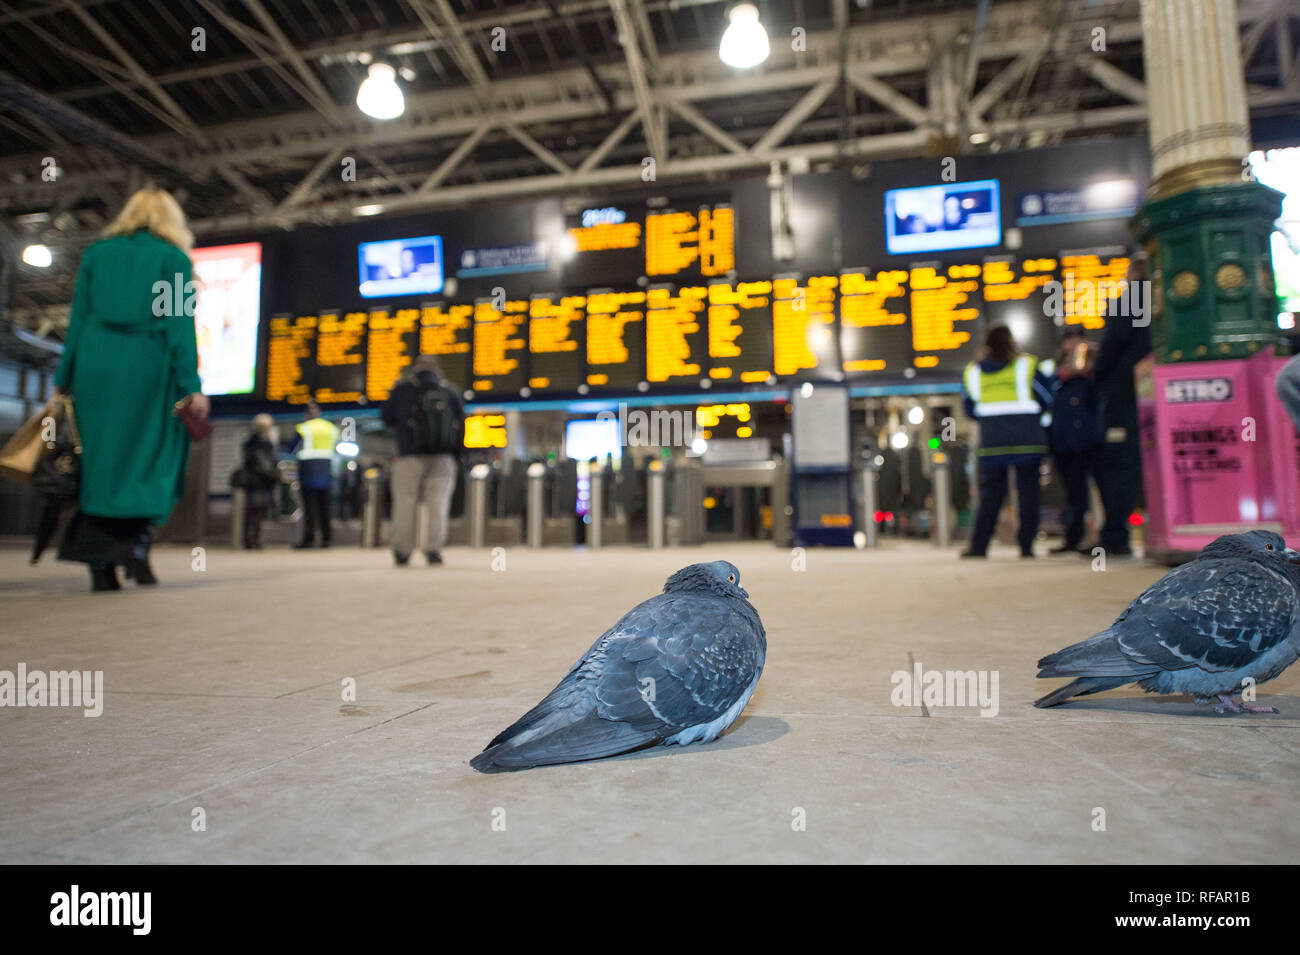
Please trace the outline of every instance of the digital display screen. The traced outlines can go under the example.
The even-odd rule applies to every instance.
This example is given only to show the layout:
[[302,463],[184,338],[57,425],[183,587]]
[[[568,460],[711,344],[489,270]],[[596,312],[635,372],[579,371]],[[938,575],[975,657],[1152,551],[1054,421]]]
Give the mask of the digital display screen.
[[195,328],[197,340],[199,371],[203,393],[211,395],[251,394],[255,388],[261,288],[261,243],[248,243],[193,249],[194,273],[199,285],[195,311]]
[[1257,181],[1283,193],[1282,211],[1270,240],[1270,244],[1276,289],[1281,312],[1300,312],[1300,147],[1286,148],[1252,152],[1249,156],[1251,168]]
[[1001,243],[1001,217],[998,180],[983,180],[965,183],[947,183],[939,185],[888,190],[885,194],[886,247],[889,253],[894,255],[992,246]]
[[609,454],[617,461],[621,458],[622,443],[619,420],[614,417],[596,419],[583,419],[570,421],[566,424],[565,435],[565,456],[578,461],[588,461],[595,457],[603,462]]
[[1061,251],[1058,257],[986,256],[980,264],[914,260],[901,267],[845,269],[837,275],[786,274],[753,281],[714,281],[537,293],[516,299],[480,298],[473,303],[428,300],[415,304],[396,300],[355,309],[325,308],[308,315],[276,314],[269,319],[264,393],[269,400],[300,404],[314,397],[323,404],[384,401],[399,375],[420,354],[438,357],[444,377],[486,398],[644,391],[658,387],[735,389],[786,382],[915,377],[916,373],[957,374],[976,355],[988,326],[1009,325],[1021,348],[1045,358],[1053,355],[1066,326],[1094,332],[1104,328],[1110,300],[1122,292],[1129,261],[1123,246]]
[[851,375],[874,372],[901,372],[912,364],[911,336],[908,323],[908,271],[903,269],[881,271],[873,275],[866,269],[842,271],[839,281],[839,299],[841,352],[844,372]]
[[434,235],[412,238],[361,243],[358,247],[359,277],[359,293],[363,298],[441,293],[444,283],[443,250],[441,236]]

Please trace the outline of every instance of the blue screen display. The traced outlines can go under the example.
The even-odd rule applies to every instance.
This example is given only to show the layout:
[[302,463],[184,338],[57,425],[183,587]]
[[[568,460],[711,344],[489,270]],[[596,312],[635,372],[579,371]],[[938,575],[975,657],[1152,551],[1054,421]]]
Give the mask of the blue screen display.
[[993,246],[1001,243],[1001,219],[998,180],[979,181],[887,190],[885,195],[886,244],[889,254],[903,254]]
[[359,273],[359,293],[365,298],[438,293],[444,289],[443,250],[441,236],[434,235],[412,238],[361,243],[358,247]]

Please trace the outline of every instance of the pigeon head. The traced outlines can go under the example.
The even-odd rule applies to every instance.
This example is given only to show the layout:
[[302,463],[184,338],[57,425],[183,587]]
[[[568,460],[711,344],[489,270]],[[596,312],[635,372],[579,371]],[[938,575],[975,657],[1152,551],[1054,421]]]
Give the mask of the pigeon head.
[[1289,548],[1282,536],[1271,531],[1253,530],[1244,533],[1221,536],[1202,549],[1201,556],[1230,557],[1253,560],[1277,567],[1293,578],[1300,578],[1300,552]]
[[740,572],[734,565],[726,561],[715,561],[688,565],[670,576],[663,587],[665,592],[698,592],[747,598],[749,593],[740,586]]

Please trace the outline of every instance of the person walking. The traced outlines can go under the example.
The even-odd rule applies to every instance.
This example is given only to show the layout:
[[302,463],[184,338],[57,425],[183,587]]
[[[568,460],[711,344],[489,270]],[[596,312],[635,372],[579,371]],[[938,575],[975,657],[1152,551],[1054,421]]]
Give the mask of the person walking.
[[1049,444],[1066,493],[1066,501],[1062,513],[1063,545],[1050,551],[1053,555],[1075,552],[1082,547],[1089,501],[1089,477],[1096,481],[1096,469],[1101,437],[1100,420],[1092,374],[1092,351],[1082,329],[1076,327],[1065,331],[1055,370],[1052,420],[1049,432]]
[[1039,528],[1039,466],[1047,448],[1041,417],[1052,405],[1050,385],[1039,369],[1037,357],[1020,351],[1009,328],[998,324],[987,331],[981,359],[966,366],[963,381],[965,411],[980,424],[979,475],[979,501],[970,547],[960,556],[968,558],[985,558],[1008,487],[1008,470],[1015,468],[1020,518],[1018,537],[1022,558],[1033,558],[1032,546]]
[[242,445],[241,484],[246,493],[245,521],[243,531],[243,545],[245,549],[262,549],[261,530],[263,522],[272,510],[274,503],[274,491],[279,483],[278,459],[275,450],[275,426],[271,415],[263,413],[254,418],[248,435]]
[[148,560],[155,525],[165,524],[182,492],[191,438],[176,412],[178,404],[204,420],[210,412],[209,399],[202,393],[198,368],[191,253],[193,240],[180,205],[167,191],[152,186],[135,192],[98,241],[86,248],[79,265],[62,358],[54,379],[58,392],[72,395],[81,441],[81,479],[78,508],[60,543],[59,559],[89,564],[92,591],[120,591],[116,568],[121,565],[139,586],[158,583]]
[[1145,256],[1139,253],[1133,256],[1126,282],[1142,282],[1143,291],[1139,296],[1127,295],[1124,300],[1141,302],[1140,315],[1109,315],[1093,370],[1103,437],[1099,455],[1098,482],[1105,515],[1098,541],[1108,556],[1131,556],[1131,517],[1142,489],[1142,471],[1138,427],[1138,410],[1134,374],[1135,367],[1152,349],[1149,325],[1151,302]]
[[331,506],[333,482],[332,464],[340,434],[338,427],[323,417],[319,405],[311,400],[306,407],[304,420],[295,426],[298,436],[292,447],[298,461],[298,478],[303,500],[304,519],[302,537],[293,549],[308,549],[314,547],[318,527],[320,531],[322,549],[331,546]]
[[382,420],[394,430],[398,453],[391,472],[393,491],[391,545],[396,566],[406,565],[416,544],[419,505],[422,499],[425,505],[425,556],[429,565],[442,564],[441,548],[445,545],[451,500],[459,476],[459,460],[463,452],[464,409],[458,385],[442,377],[440,366],[433,356],[422,355],[399,377],[381,411]]

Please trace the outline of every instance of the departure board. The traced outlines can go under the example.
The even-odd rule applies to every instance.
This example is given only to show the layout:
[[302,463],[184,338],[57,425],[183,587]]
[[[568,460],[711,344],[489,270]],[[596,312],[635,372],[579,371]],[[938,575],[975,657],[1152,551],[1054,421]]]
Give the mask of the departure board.
[[778,377],[800,376],[818,378],[838,377],[838,348],[835,339],[836,286],[839,282],[834,276],[810,278],[804,285],[794,276],[784,276],[773,279],[773,368]]
[[472,376],[470,357],[472,348],[474,306],[467,304],[449,305],[442,301],[423,302],[420,311],[419,353],[436,356],[444,377],[464,389],[468,387]]
[[[912,372],[954,375],[974,358],[988,326],[1007,324],[1022,349],[1046,359],[1056,353],[1063,328],[1073,324],[1093,333],[1103,327],[1111,298],[1120,293],[1130,263],[1121,247],[1066,251],[1055,257],[987,256],[979,263],[912,262],[907,269],[847,269],[836,275],[780,275],[748,281],[695,277],[648,285],[568,287],[507,301],[380,303],[350,310],[335,307],[304,315],[276,314],[269,319],[264,358],[264,396],[273,402],[351,404],[385,400],[401,372],[421,353],[438,357],[445,377],[482,396],[576,395],[589,391],[628,392],[656,386],[741,389],[774,381],[881,378],[888,383]],[[655,211],[643,220],[656,235],[695,236],[668,252],[660,267],[700,271],[701,222],[721,237],[717,206],[690,213]],[[723,261],[710,252],[704,258],[720,269]],[[618,216],[604,208],[596,218]]]
[[507,301],[499,311],[493,299],[479,299],[474,306],[473,365],[473,391],[486,393],[517,392],[528,384],[526,374],[528,301]]
[[586,297],[587,368],[586,383],[593,388],[633,389],[642,381],[645,362],[645,307],[646,293],[642,291],[618,292],[608,289],[590,290]]
[[319,323],[316,340],[316,369],[315,398],[322,403],[356,403],[364,399],[366,385],[365,362],[365,339],[369,316],[366,311],[322,311],[319,316]]
[[703,287],[685,287],[674,290],[669,286],[653,286],[646,293],[646,381],[652,384],[697,384],[707,374],[708,356],[706,323],[707,289]]
[[1079,325],[1090,332],[1104,327],[1106,311],[1110,300],[1120,293],[1130,264],[1129,258],[1121,254],[1107,255],[1086,251],[1073,253],[1063,253],[1060,262],[1060,280],[1063,289],[1064,321],[1066,325]]
[[674,276],[693,274],[709,277],[725,275],[735,269],[734,246],[734,211],[728,206],[701,207],[695,212],[660,211],[647,214],[645,222],[645,274],[651,277]]
[[560,296],[553,294],[539,294],[532,297],[529,308],[529,387],[533,389],[549,389],[569,392],[575,391],[584,379],[585,315],[586,297],[581,295]]
[[1018,263],[1013,257],[986,257],[982,269],[983,291],[985,302],[986,328],[1001,324],[1008,327],[1021,350],[1042,358],[1053,357],[1057,351],[1060,332],[1056,321],[1045,308],[1047,296],[1044,286],[1056,280],[1057,260],[1050,258],[1028,259]]
[[388,396],[399,375],[412,363],[419,350],[420,310],[411,306],[391,310],[379,308],[371,309],[369,315],[366,351],[366,392],[369,401],[384,401]]
[[296,316],[289,314],[276,314],[270,320],[266,357],[265,393],[268,400],[304,404],[311,399],[314,386],[315,356],[315,344],[318,320],[316,315]]
[[840,338],[843,370],[850,375],[873,372],[901,373],[912,364],[911,334],[908,325],[908,272],[903,270],[886,270],[872,275],[864,268],[842,271],[839,282]]
[[920,369],[939,369],[959,371],[976,355],[981,341],[981,266],[976,264],[951,265],[946,268],[940,263],[914,263],[910,270],[910,315],[914,366]]
[[708,353],[710,361],[709,377],[719,384],[745,384],[766,382],[773,376],[772,287],[770,280],[735,284],[713,283],[708,286]]

